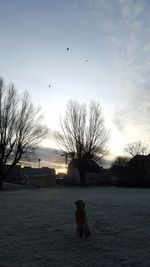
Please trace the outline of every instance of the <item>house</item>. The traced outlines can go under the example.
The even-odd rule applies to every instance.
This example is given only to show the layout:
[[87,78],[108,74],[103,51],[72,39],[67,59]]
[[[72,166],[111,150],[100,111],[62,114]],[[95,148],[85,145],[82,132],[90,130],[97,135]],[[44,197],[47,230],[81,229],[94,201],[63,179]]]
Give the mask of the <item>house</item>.
[[24,177],[24,179],[25,185],[34,186],[40,187],[44,187],[55,186],[56,184],[56,176],[48,174],[46,176],[46,174],[44,175],[36,175],[28,177],[29,176]]
[[132,168],[148,168],[146,167],[150,168],[150,154],[148,155],[137,155],[135,156],[129,161],[128,166],[130,166]]
[[[80,159],[82,160],[76,159],[72,159],[69,164],[68,167],[68,182],[72,183],[73,184],[80,184],[82,180],[83,178],[86,185],[99,185],[105,183],[105,179],[103,173],[103,168],[97,164],[94,160]],[[81,176],[82,174],[82,178]]]
[[[10,172],[6,179],[5,180],[6,182],[22,184],[35,186],[42,187],[48,187],[56,184],[56,177],[55,170],[47,167],[37,168],[27,167],[27,166],[23,168],[22,169],[20,165],[16,165]],[[7,164],[6,168],[10,167]]]
[[150,187],[150,155],[136,155],[129,161],[126,167],[121,167],[118,169],[118,173],[117,177],[118,181],[118,185],[123,186],[142,187]]
[[129,161],[128,166],[130,171],[130,175],[133,182],[138,186],[150,186],[150,154],[148,155],[137,155],[135,156]]

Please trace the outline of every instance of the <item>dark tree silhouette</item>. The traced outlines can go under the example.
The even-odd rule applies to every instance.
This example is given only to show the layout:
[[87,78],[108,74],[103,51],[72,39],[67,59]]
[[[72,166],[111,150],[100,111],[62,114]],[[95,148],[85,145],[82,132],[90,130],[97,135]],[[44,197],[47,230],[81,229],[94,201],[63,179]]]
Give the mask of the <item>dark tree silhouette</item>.
[[147,146],[143,143],[141,142],[143,141],[138,141],[136,142],[129,143],[124,147],[124,151],[129,155],[127,156],[133,157],[137,155],[147,155],[149,152],[148,146]]
[[128,166],[128,163],[130,159],[129,157],[119,156],[117,156],[113,162],[111,168],[110,167],[111,172],[117,179],[117,181],[116,181],[118,185],[120,185],[124,183],[124,174],[127,172],[125,172]]
[[[4,83],[2,79],[0,79],[0,188],[2,191],[2,186],[5,178],[14,166],[18,163],[21,158],[32,151],[44,137],[47,131],[46,127],[42,123],[42,116],[39,108],[35,108],[31,102],[28,92],[24,92],[22,99],[18,95],[14,85],[10,84],[6,89]],[[9,168],[6,168],[6,165],[9,161]]]
[[[71,156],[80,160],[83,159],[88,159],[88,160],[92,159],[97,161],[101,161],[102,159],[108,152],[106,145],[109,138],[109,131],[107,131],[104,125],[104,119],[102,114],[100,104],[93,102],[90,103],[88,111],[85,104],[81,105],[77,102],[69,101],[68,103],[66,112],[63,119],[61,119],[61,133],[56,133],[56,139],[60,147],[67,155]],[[80,176],[83,175],[81,165],[79,169],[80,173]]]
[[112,167],[118,167],[116,168],[121,167],[126,167],[129,161],[129,158],[128,157],[118,156],[117,156],[112,164]]

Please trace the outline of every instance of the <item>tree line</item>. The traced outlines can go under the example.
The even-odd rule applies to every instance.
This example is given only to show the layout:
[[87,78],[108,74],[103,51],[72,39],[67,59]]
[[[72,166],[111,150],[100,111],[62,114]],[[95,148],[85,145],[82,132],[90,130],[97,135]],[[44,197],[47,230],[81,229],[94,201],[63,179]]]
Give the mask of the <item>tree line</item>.
[[[47,128],[43,123],[43,116],[39,107],[34,107],[29,95],[29,94],[26,90],[20,98],[13,83],[5,86],[3,79],[1,77],[0,82],[0,190],[1,190],[6,176],[16,164],[20,161],[22,157],[29,157],[37,147],[40,142],[47,135]],[[84,104],[80,104],[75,101],[69,101],[67,105],[66,113],[60,120],[61,131],[56,133],[56,140],[58,145],[63,152],[64,155],[72,159],[78,159],[79,163],[80,163],[84,160],[93,160],[101,163],[102,159],[108,154],[109,150],[107,146],[111,131],[106,129],[100,104],[96,102],[92,101],[88,107]],[[128,144],[125,148],[125,150],[130,156],[134,156],[136,154],[143,154],[148,153],[147,148],[141,141]],[[113,164],[125,164],[127,158],[122,157],[118,157]],[[79,165],[80,176],[83,176],[82,164]],[[11,162],[8,168],[5,167]]]

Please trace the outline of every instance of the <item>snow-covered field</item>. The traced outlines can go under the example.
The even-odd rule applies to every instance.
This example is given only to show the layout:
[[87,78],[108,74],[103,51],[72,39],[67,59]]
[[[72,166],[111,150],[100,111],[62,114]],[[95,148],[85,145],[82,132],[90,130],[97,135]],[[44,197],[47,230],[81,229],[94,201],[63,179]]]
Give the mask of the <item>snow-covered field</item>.
[[[81,266],[85,267],[110,266],[118,267],[119,266],[150,267],[150,189],[136,189],[108,187],[92,187],[90,188],[61,188],[39,189],[25,189],[10,191],[5,191],[0,193],[0,267],[43,267],[47,266],[52,267],[76,267]],[[85,238],[81,239],[76,236],[74,226],[74,200],[81,199],[85,200],[90,225],[92,232],[92,237]]]

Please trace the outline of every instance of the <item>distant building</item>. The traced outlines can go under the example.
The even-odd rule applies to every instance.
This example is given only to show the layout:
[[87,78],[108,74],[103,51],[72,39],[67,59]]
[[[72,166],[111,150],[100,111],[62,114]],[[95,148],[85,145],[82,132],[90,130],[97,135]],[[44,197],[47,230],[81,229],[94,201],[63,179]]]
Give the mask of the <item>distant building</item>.
[[38,175],[27,177],[29,176],[24,177],[25,186],[26,185],[41,187],[45,187],[54,186],[56,185],[56,176],[52,175],[48,174],[50,175],[46,174],[48,175]]
[[117,184],[121,186],[125,186],[142,187],[150,187],[150,154],[148,155],[137,155],[135,156],[128,162],[127,167],[119,167],[114,169],[113,172],[117,177]]
[[137,155],[135,156],[129,161],[128,166],[131,178],[134,183],[138,186],[150,186],[150,154],[148,155]]
[[137,155],[135,156],[129,161],[128,166],[132,168],[142,168],[146,169],[144,168],[148,169],[147,168],[149,169],[150,165],[150,154],[148,155]]
[[[105,179],[103,174],[103,168],[97,164],[94,160],[81,159],[80,161],[77,159],[72,159],[69,164],[68,167],[68,180],[73,183],[78,184],[80,184],[82,176],[81,178],[80,175],[84,175],[85,184],[88,185],[99,185],[105,183]],[[81,174],[80,168],[82,169],[82,173]]]
[[[21,167],[20,165],[16,165],[10,172],[6,178],[5,180],[6,182],[22,184],[30,185],[34,186],[45,187],[53,185],[57,184],[56,183],[56,178],[55,169],[51,169],[47,167],[37,168],[26,167],[22,168]],[[7,168],[10,166],[6,165],[6,169]]]

